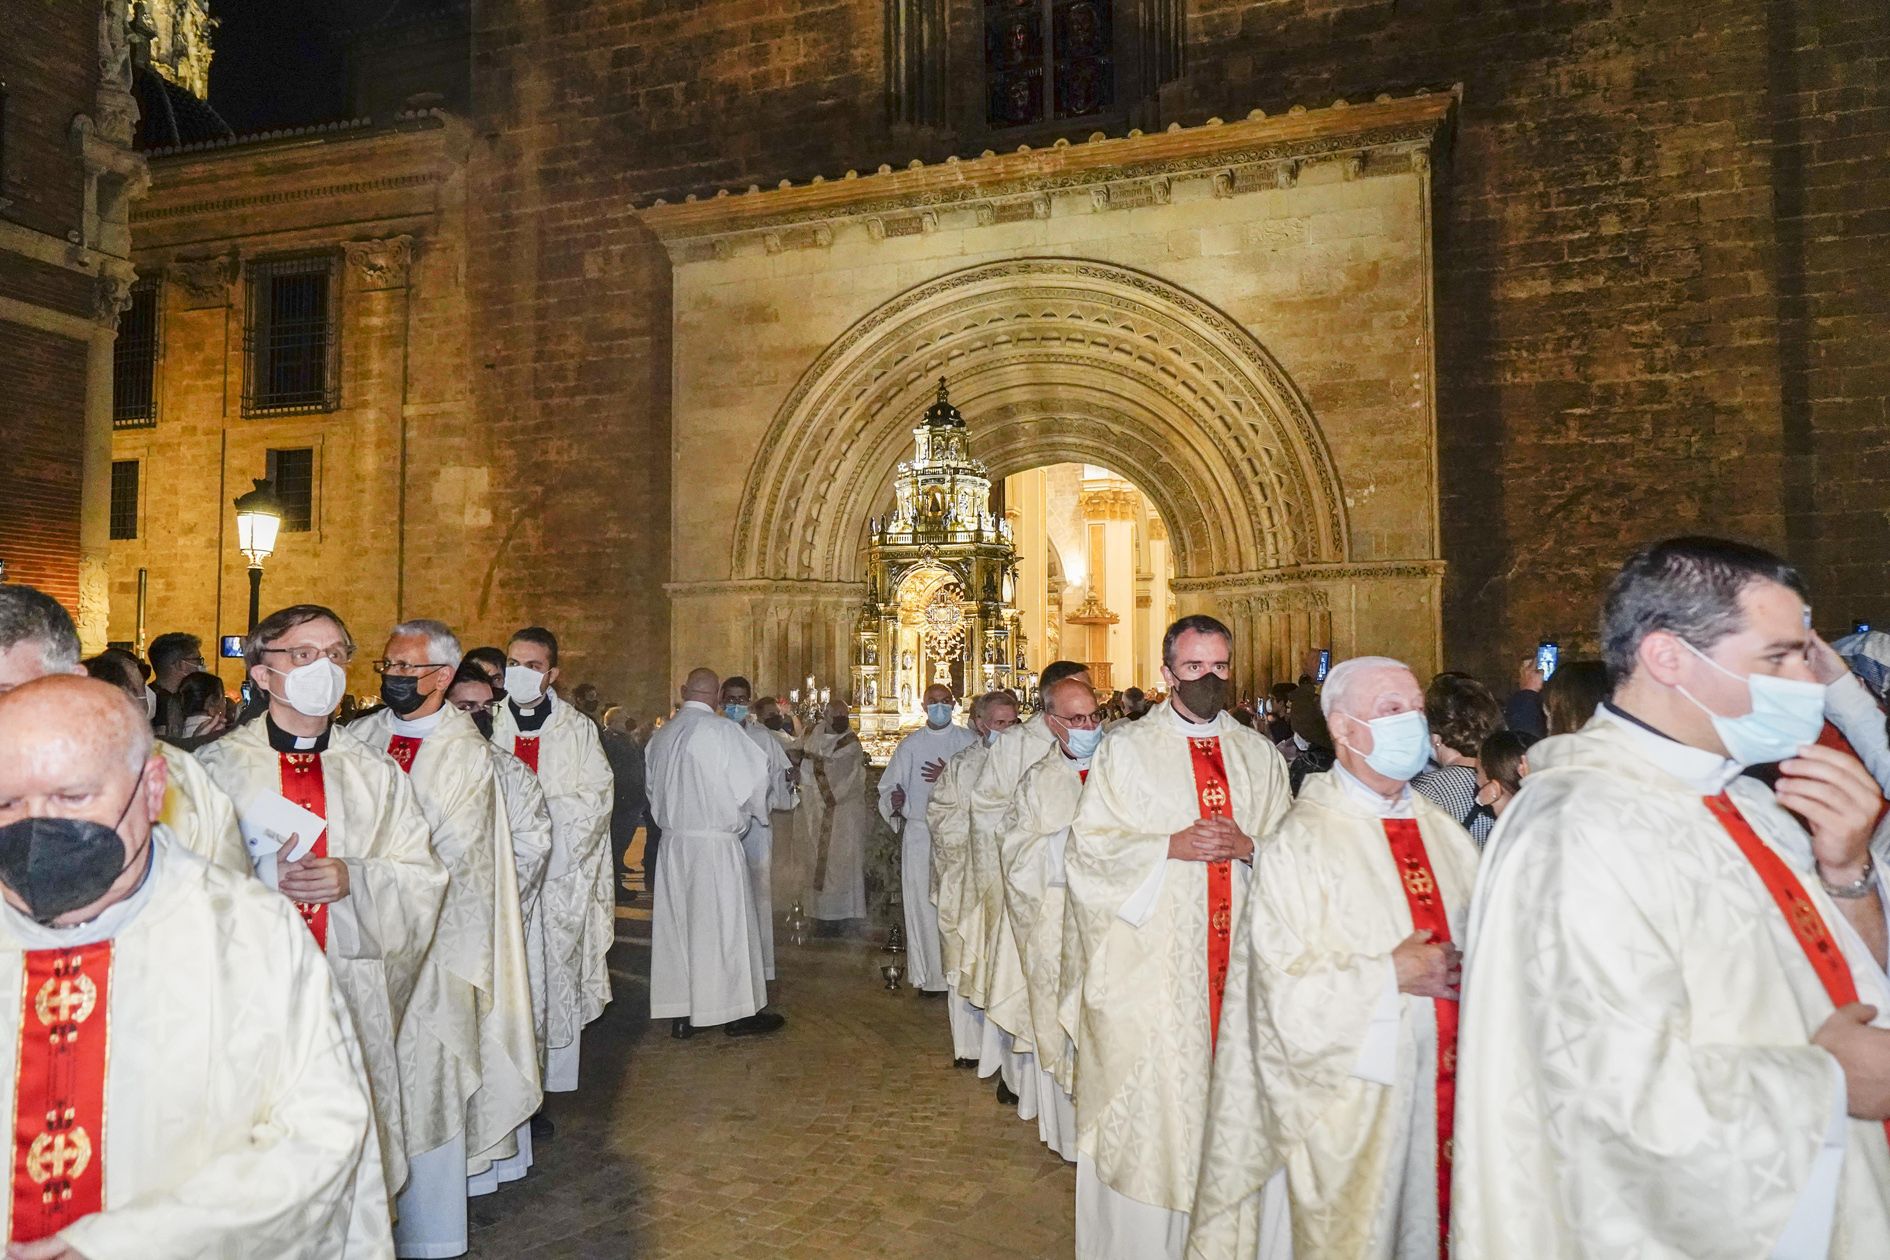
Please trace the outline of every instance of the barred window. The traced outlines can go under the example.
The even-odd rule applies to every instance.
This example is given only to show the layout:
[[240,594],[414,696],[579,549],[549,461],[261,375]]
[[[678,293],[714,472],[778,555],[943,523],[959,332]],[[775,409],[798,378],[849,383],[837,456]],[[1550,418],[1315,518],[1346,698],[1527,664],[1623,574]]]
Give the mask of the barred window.
[[156,370],[158,347],[159,288],[155,280],[146,280],[133,285],[130,294],[130,305],[120,316],[114,350],[113,393],[113,425],[119,429],[152,427],[157,419]]
[[112,465],[109,518],[109,536],[111,540],[135,540],[139,535],[139,509],[140,465],[138,460],[115,460]]
[[313,526],[314,454],[312,448],[272,449],[267,452],[266,476],[272,483],[282,510],[282,532],[310,532]]
[[985,73],[988,125],[994,128],[1020,127],[1052,120],[1076,119],[1106,113],[1114,107],[1116,90],[1112,0],[985,0]]
[[243,411],[246,416],[335,410],[339,402],[339,385],[334,258],[322,257],[257,261],[248,267],[248,307]]

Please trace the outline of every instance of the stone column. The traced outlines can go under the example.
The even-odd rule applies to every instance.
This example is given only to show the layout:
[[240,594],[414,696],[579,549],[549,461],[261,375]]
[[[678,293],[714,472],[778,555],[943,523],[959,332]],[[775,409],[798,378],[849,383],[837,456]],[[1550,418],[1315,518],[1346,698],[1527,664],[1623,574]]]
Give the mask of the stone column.
[[79,596],[78,623],[83,651],[92,655],[106,648],[110,607],[109,563],[110,553],[110,503],[113,450],[113,356],[118,318],[129,305],[132,274],[129,264],[109,264],[96,279],[94,324],[87,346],[87,370],[82,435]]

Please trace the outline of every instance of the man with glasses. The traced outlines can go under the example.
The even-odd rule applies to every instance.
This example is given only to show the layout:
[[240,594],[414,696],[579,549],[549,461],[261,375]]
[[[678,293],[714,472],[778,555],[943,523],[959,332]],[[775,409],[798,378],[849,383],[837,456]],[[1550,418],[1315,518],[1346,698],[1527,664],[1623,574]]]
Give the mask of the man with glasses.
[[447,871],[433,855],[427,822],[406,775],[382,750],[332,722],[356,646],[338,615],[322,605],[294,605],[265,617],[245,641],[250,682],[267,701],[264,714],[199,751],[197,758],[234,802],[260,875],[292,901],[329,962],[353,1019],[370,1075],[388,1193],[397,1194],[408,1181],[408,1154],[422,1151],[408,1142],[403,1114],[403,1081],[422,1099],[438,1087],[432,1076],[445,1069],[439,1049],[396,1039],[421,976],[447,884]]
[[932,790],[951,758],[978,738],[969,728],[955,724],[955,696],[948,685],[934,682],[922,694],[927,724],[902,738],[880,779],[878,797],[879,812],[901,837],[901,887],[906,926],[908,973],[913,986],[922,992],[941,997],[947,992],[937,911],[930,898],[932,842],[926,814]]
[[152,689],[156,698],[156,710],[152,725],[160,734],[178,736],[182,734],[184,716],[178,692],[184,679],[206,667],[200,640],[197,636],[182,632],[170,632],[153,638],[148,650],[148,658],[153,670]]
[[1270,832],[1290,805],[1285,764],[1263,736],[1235,722],[1227,712],[1233,643],[1231,631],[1214,617],[1194,615],[1175,622],[1164,636],[1162,674],[1169,698],[1141,721],[1114,731],[1095,753],[1067,850],[1068,898],[1082,983],[1071,1008],[1082,1065],[1076,1076],[1077,1162],[1077,1254],[1089,1260],[1173,1260],[1182,1252],[1195,1192],[1213,1051],[1230,957],[1233,925],[1244,908],[1255,841]]
[[1075,1045],[1058,1012],[1065,990],[1076,982],[1076,969],[1064,961],[1067,878],[1065,872],[1068,835],[1094,755],[1103,738],[1102,716],[1093,688],[1079,676],[1053,683],[1042,695],[1045,723],[1057,742],[1053,753],[1038,760],[1019,780],[1012,810],[999,833],[1000,858],[1005,884],[1005,904],[1026,977],[1032,1041],[1038,1075],[1039,1135],[1048,1147],[1070,1161],[1075,1158],[1075,1120],[1071,1092],[1075,1069]]
[[404,1109],[414,1174],[398,1205],[396,1248],[401,1255],[453,1256],[465,1251],[470,1170],[474,1189],[497,1190],[495,1166],[517,1167],[520,1155],[518,1134],[542,1101],[521,906],[509,831],[491,748],[474,724],[446,699],[463,652],[448,625],[418,619],[396,626],[376,667],[383,706],[349,728],[389,754],[409,777],[430,827],[433,851],[450,876],[439,923],[400,1035],[402,1047],[424,1038],[438,1046],[444,1070],[430,1077],[430,1094],[407,1089]]

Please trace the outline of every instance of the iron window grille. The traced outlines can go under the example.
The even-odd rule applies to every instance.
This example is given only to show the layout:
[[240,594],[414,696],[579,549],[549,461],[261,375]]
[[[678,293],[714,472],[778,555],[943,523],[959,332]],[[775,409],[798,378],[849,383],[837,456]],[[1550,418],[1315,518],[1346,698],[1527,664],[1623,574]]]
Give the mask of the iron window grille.
[[130,306],[120,315],[114,349],[113,372],[113,425],[116,430],[154,427],[157,419],[156,367],[159,345],[159,287],[155,280],[146,280],[133,285],[130,294]]
[[272,483],[282,510],[281,531],[285,533],[310,532],[313,526],[314,472],[313,448],[269,449],[266,456],[266,476]]
[[139,513],[140,465],[137,460],[117,460],[112,462],[109,519],[109,536],[111,540],[135,540],[139,535]]
[[245,334],[246,367],[242,403],[244,416],[333,411],[339,405],[339,370],[335,260],[331,255],[262,261],[248,265],[248,316]]

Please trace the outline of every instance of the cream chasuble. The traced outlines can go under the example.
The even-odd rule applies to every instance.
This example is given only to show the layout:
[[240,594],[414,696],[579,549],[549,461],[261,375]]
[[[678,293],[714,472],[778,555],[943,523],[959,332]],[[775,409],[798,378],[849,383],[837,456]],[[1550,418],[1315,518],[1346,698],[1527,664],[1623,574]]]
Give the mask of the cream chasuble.
[[[974,732],[963,726],[951,724],[938,728],[926,726],[903,737],[879,779],[878,812],[900,836],[901,868],[901,898],[905,921],[908,979],[915,988],[937,991],[947,989],[937,911],[931,897],[932,841],[926,813],[935,783],[924,778],[926,764],[947,761],[978,739]],[[896,812],[891,799],[895,788],[904,790],[903,810]]]
[[[1143,719],[1111,731],[1095,753],[1067,851],[1068,899],[1080,946],[1080,990],[1075,1006],[1080,1062],[1075,1081],[1080,1179],[1088,1169],[1107,1191],[1173,1215],[1192,1209],[1207,1105],[1212,1044],[1211,964],[1225,965],[1228,935],[1244,911],[1249,873],[1246,862],[1227,862],[1219,889],[1213,864],[1169,859],[1170,838],[1213,809],[1231,817],[1250,838],[1265,837],[1290,804],[1285,763],[1270,744],[1221,713],[1212,724],[1188,724],[1166,702]],[[1218,762],[1218,791],[1203,791],[1207,765]],[[1210,916],[1208,900],[1224,898],[1220,923]],[[1089,1254],[1133,1256],[1119,1247]],[[1079,1204],[1079,1252],[1086,1231]]]
[[481,1172],[495,1159],[516,1154],[513,1131],[539,1108],[541,1094],[521,904],[505,807],[490,747],[469,718],[449,704],[418,722],[406,722],[384,707],[349,727],[405,767],[430,827],[434,854],[448,869],[449,882],[423,976],[401,1033],[402,1042],[425,1035],[439,1043],[450,1068],[433,1079],[433,1100],[417,1106],[427,1083],[410,1076],[402,1081],[408,1141],[416,1152],[441,1145],[464,1126],[469,1172]]
[[1058,1010],[1062,997],[1067,890],[1066,853],[1070,828],[1076,817],[1088,765],[1065,756],[1059,747],[1027,769],[1018,783],[1013,804],[999,835],[1006,908],[1024,970],[1037,1065],[1067,1094],[1072,1091],[1075,1060],[1070,1051],[1073,1039],[1063,1027]]
[[964,936],[964,906],[967,895],[971,786],[981,772],[990,750],[983,741],[973,743],[948,760],[947,767],[933,787],[925,812],[931,840],[931,895],[937,909],[941,941],[941,959],[946,980],[959,993],[966,991],[963,977],[966,951],[973,949]]
[[541,1078],[546,1045],[548,1009],[547,948],[542,895],[553,844],[550,811],[535,775],[514,755],[489,745],[489,754],[502,795],[525,931],[525,951],[535,1039]]
[[769,781],[768,806],[762,817],[752,822],[743,835],[742,842],[755,906],[766,979],[775,979],[773,880],[774,819],[777,814],[786,815],[794,808],[793,788],[788,779],[792,769],[785,740],[775,731],[758,722],[750,721],[741,728],[767,760]]
[[1490,841],[1471,913],[1460,1047],[1452,1251],[1459,1260],[1628,1256],[1680,1260],[1815,1256],[1841,1260],[1890,1257],[1890,1148],[1884,1124],[1846,1119],[1836,1061],[1809,1039],[1835,1007],[1773,895],[1708,801],[1735,811],[1782,864],[1793,895],[1828,931],[1861,1001],[1878,1008],[1877,1026],[1890,1028],[1890,985],[1816,879],[1807,835],[1763,786],[1714,756],[1673,743],[1605,709],[1580,732],[1540,743],[1530,751],[1531,775]]
[[154,746],[165,761],[169,778],[160,818],[177,845],[233,873],[248,875],[254,873],[238,827],[235,809],[227,795],[210,780],[201,763],[189,753],[159,739]]
[[975,966],[970,982],[962,987],[967,997],[985,1009],[987,1018],[1014,1038],[1015,1052],[1034,1053],[1029,990],[1018,942],[1005,905],[1005,882],[1000,856],[1000,839],[1024,772],[1059,747],[1041,713],[1001,734],[972,786],[967,891],[963,914]]
[[612,998],[606,957],[615,939],[615,882],[609,832],[614,782],[595,724],[560,699],[553,691],[542,701],[551,711],[537,730],[522,731],[510,700],[495,708],[492,743],[516,755],[536,773],[551,815],[554,843],[539,902],[545,925],[548,995],[547,1046],[554,1051],[574,1046],[583,1027],[597,1017]]
[[864,855],[872,818],[866,798],[866,754],[856,732],[835,733],[825,725],[808,733],[802,741],[802,815],[811,843],[807,846],[812,864],[812,917],[826,922],[865,918]]
[[[1261,1190],[1277,1168],[1288,1170],[1293,1255],[1316,1260],[1434,1260],[1439,1254],[1440,1193],[1448,1187],[1448,1165],[1439,1172],[1439,1098],[1447,1121],[1452,1091],[1439,1089],[1440,1067],[1450,1076],[1454,1053],[1439,1063],[1439,1001],[1399,993],[1392,951],[1416,930],[1430,930],[1437,939],[1459,939],[1477,870],[1477,850],[1460,825],[1408,787],[1396,803],[1388,803],[1340,769],[1306,778],[1295,804],[1257,852],[1248,903],[1237,928],[1215,1063],[1203,1162],[1187,1252],[1193,1260],[1253,1260],[1262,1238]],[[1443,1024],[1446,1042],[1455,1034],[1455,1002]]]
[[428,827],[407,777],[389,757],[343,727],[331,726],[312,751],[281,752],[271,745],[271,725],[266,715],[245,724],[196,752],[211,776],[242,812],[253,799],[284,793],[286,765],[294,760],[318,784],[326,827],[316,852],[342,860],[348,868],[349,893],[325,909],[325,952],[352,1017],[371,1080],[388,1192],[395,1193],[405,1184],[408,1144],[402,1110],[403,1066],[396,1051],[397,1035],[420,977],[446,887],[447,873],[432,852]]
[[[89,1260],[378,1260],[392,1255],[385,1188],[365,1070],[345,1006],[301,916],[258,880],[220,870],[176,846],[161,828],[153,833],[153,867],[143,886],[88,925],[52,930],[0,907],[0,984],[20,1033],[0,1040],[0,1091],[13,1126],[14,1173],[4,1232],[10,1241],[46,1237],[46,1225]],[[50,1138],[26,1140],[25,1120],[70,1106],[75,1122]],[[47,1027],[58,1020],[67,1035],[48,1040]]]

